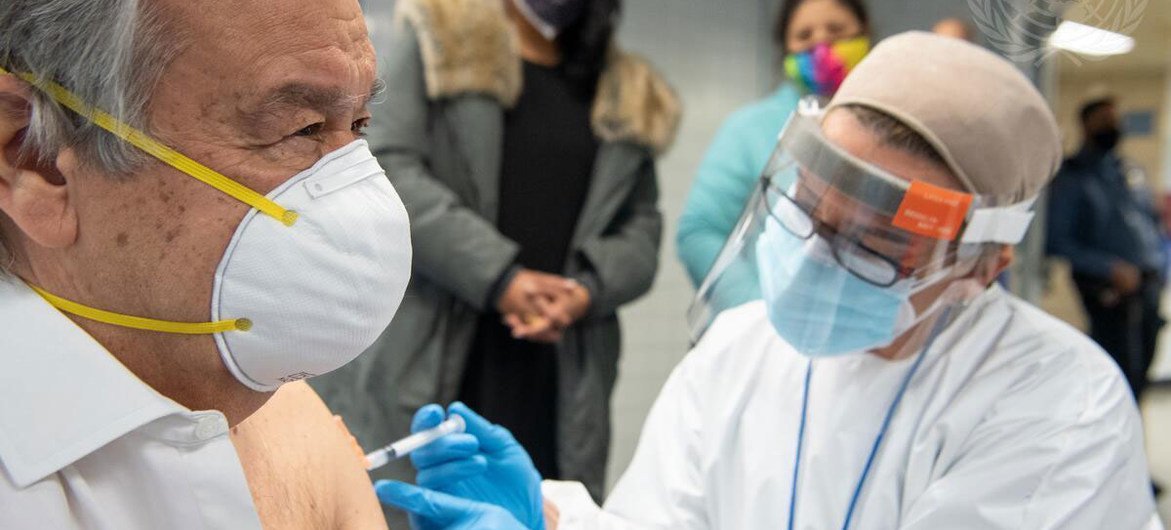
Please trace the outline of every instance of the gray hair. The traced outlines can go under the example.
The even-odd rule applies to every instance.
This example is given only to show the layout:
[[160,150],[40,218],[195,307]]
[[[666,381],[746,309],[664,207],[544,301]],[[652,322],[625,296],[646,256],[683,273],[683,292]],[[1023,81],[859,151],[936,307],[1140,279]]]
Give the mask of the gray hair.
[[[180,41],[146,0],[4,0],[0,5],[0,66],[11,72],[29,73],[61,84],[86,102],[109,113],[123,122],[149,133],[147,110],[151,95],[169,63],[181,49]],[[124,174],[139,168],[146,159],[144,154],[82,118],[62,108],[40,91],[34,90],[31,99],[30,122],[25,135],[25,155],[32,153],[45,162],[51,162],[64,147],[76,149],[82,163],[107,174]],[[0,274],[14,258],[0,240]]]

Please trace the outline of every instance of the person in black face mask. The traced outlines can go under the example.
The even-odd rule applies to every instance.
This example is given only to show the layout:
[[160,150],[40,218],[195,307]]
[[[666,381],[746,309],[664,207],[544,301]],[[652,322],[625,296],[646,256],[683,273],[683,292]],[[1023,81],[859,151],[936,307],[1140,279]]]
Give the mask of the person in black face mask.
[[1081,109],[1080,118],[1085,140],[1081,149],[1065,161],[1051,188],[1047,244],[1048,253],[1068,259],[1090,323],[1090,334],[1115,360],[1126,376],[1137,401],[1141,399],[1155,351],[1155,339],[1164,322],[1159,313],[1159,300],[1165,281],[1166,259],[1162,244],[1164,235],[1159,213],[1141,169],[1130,163],[1116,151],[1124,136],[1114,99],[1107,97],[1087,102]]

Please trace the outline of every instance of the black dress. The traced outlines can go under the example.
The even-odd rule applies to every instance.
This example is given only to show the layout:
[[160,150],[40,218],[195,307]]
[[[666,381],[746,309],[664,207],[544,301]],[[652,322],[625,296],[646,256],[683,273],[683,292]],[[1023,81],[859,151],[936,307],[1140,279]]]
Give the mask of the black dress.
[[[505,119],[497,229],[520,246],[516,265],[555,274],[564,272],[569,245],[590,184],[598,143],[589,124],[593,91],[576,86],[556,69],[524,62],[524,89],[515,107],[507,113]],[[529,452],[538,470],[545,478],[559,478],[556,460],[557,352],[556,346],[513,339],[509,328],[501,322],[502,316],[493,308],[481,316],[458,397],[493,422],[506,426]]]

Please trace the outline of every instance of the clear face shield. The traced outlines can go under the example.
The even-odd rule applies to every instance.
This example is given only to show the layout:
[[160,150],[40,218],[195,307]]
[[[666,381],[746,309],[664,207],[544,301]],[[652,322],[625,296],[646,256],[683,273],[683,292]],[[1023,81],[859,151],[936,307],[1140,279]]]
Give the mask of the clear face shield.
[[[995,197],[979,196],[893,175],[849,154],[826,139],[821,132],[819,114],[806,111],[791,118],[735,230],[700,287],[688,315],[693,340],[697,340],[720,312],[756,300],[764,300],[774,329],[801,353],[813,356],[836,355],[887,347],[939,309],[977,294],[985,286],[951,280],[969,275],[989,243],[1012,244],[1020,241],[1032,217],[1030,201],[1009,206]],[[937,287],[942,289],[926,306],[914,295]]]

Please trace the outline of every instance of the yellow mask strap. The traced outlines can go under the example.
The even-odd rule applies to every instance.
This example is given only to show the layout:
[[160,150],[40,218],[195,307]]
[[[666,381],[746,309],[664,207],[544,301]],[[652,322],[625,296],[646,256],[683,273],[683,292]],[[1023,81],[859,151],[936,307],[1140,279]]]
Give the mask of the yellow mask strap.
[[[50,80],[46,80],[29,73],[13,73],[19,78],[39,89],[57,102],[117,137],[176,169],[215,188],[288,226],[292,226],[297,218],[297,213],[286,209],[271,200],[161,143],[135,128],[121,122],[106,112],[88,104],[64,87]],[[0,76],[11,73],[0,66]]]
[[93,308],[59,297],[30,284],[29,287],[43,298],[51,305],[61,311],[92,320],[121,327],[177,334],[198,335],[219,333],[231,331],[248,331],[252,326],[251,321],[245,318],[215,322],[195,323],[166,321],[125,315]]

